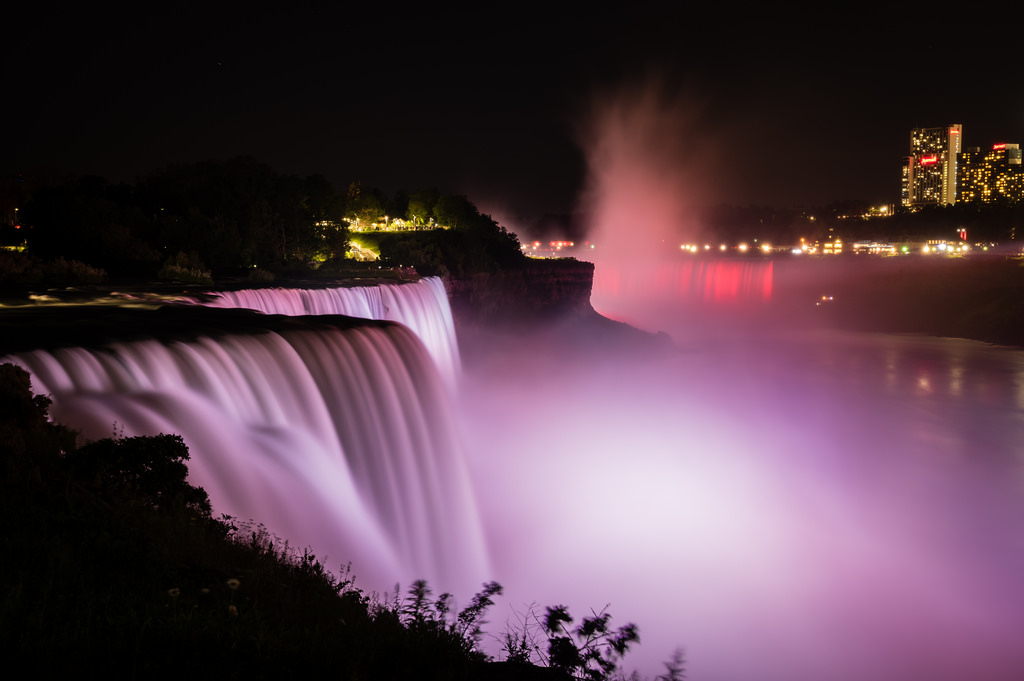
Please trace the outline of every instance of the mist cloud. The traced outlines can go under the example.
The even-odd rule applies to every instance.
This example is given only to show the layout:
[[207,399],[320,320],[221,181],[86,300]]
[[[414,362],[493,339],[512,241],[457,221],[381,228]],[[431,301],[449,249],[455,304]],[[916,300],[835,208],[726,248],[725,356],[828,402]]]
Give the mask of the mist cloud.
[[627,262],[648,259],[678,248],[681,240],[694,239],[702,231],[697,210],[716,200],[717,161],[712,151],[714,147],[706,125],[705,110],[700,101],[684,92],[673,90],[663,79],[649,78],[640,85],[623,86],[614,91],[596,97],[579,130],[579,140],[587,161],[587,181],[580,199],[580,210],[587,215],[590,226],[589,237],[597,245],[596,260]]

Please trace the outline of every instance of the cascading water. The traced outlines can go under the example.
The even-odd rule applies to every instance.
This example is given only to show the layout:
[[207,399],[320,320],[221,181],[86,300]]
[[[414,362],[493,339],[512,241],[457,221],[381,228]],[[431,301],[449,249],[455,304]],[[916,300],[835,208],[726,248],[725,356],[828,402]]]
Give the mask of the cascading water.
[[654,262],[621,262],[597,260],[591,302],[598,313],[653,331],[666,331],[661,321],[685,313],[691,317],[721,316],[723,310],[743,308],[750,311],[773,300],[774,266],[772,261],[755,258],[704,258],[678,253],[676,259],[661,259]]
[[351,287],[331,287],[319,289],[273,288],[214,292],[211,299],[203,304],[212,307],[252,309],[267,314],[278,314],[294,316],[313,315],[342,315],[366,319],[396,321],[409,327],[427,347],[439,371],[453,385],[460,369],[460,358],[450,309],[443,282],[438,277],[429,277],[414,283]]
[[641,267],[631,268],[605,263],[596,271],[593,292],[594,303],[599,306],[604,302],[649,298],[653,296],[680,302],[692,302],[712,304],[727,304],[769,300],[772,294],[773,278],[773,265],[772,261],[750,260],[688,259],[651,265],[645,262]]
[[[295,546],[312,546],[319,556],[353,563],[365,584],[380,589],[421,577],[442,585],[471,585],[489,578],[483,539],[450,396],[436,365],[441,363],[453,381],[457,357],[447,298],[437,299],[439,280],[362,293],[363,309],[345,308],[410,321],[410,325],[376,321],[344,329],[330,327],[169,342],[147,340],[90,349],[35,350],[7,358],[30,371],[35,391],[52,396],[52,418],[78,430],[88,439],[107,437],[114,431],[130,436],[164,432],[181,434],[192,454],[190,481],[208,490],[216,512],[258,521]],[[337,288],[303,297],[322,301],[317,311],[330,314],[358,296]],[[283,302],[298,297],[291,291],[257,292],[269,311],[289,309]],[[434,358],[409,326],[423,329],[433,346]]]

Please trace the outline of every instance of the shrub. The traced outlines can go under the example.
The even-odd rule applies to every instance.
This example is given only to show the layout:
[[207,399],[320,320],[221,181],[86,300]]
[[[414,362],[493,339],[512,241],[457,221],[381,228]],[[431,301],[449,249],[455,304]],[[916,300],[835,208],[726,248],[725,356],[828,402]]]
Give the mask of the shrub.
[[107,273],[102,269],[96,268],[76,260],[66,260],[63,256],[42,265],[45,280],[51,283],[70,284],[96,284],[101,283],[107,279]]
[[[632,645],[640,641],[637,625],[630,623],[613,630],[610,626],[611,616],[606,608],[583,619],[578,626],[572,628],[573,618],[565,605],[547,607],[543,619],[536,612],[532,604],[524,614],[517,613],[517,622],[509,626],[502,640],[507,662],[518,664],[543,664],[567,678],[582,681],[604,681],[623,678],[622,660]],[[671,665],[665,663],[672,673],[681,673],[681,652],[678,660],[674,657]],[[541,648],[544,637],[548,640],[546,649]],[[683,677],[671,676],[672,680]]]
[[0,253],[0,283],[24,284],[36,283],[42,279],[43,274],[35,260],[27,254],[3,250]]
[[68,260],[61,256],[47,262],[26,254],[0,250],[0,283],[19,284],[32,284],[43,283],[53,285],[99,284],[107,279],[107,274],[104,270],[90,266],[77,260]]
[[261,284],[272,283],[275,279],[274,273],[260,268],[254,268],[249,273],[247,278],[251,282]]
[[128,507],[141,506],[165,513],[181,509],[207,518],[212,513],[208,496],[203,489],[190,485],[186,480],[188,470],[185,463],[190,457],[188,449],[180,436],[162,434],[157,436],[105,439],[87,444],[66,458],[75,480],[91,485],[107,500],[116,500]]
[[179,251],[176,255],[165,262],[158,274],[159,280],[201,284],[213,284],[211,273],[206,269],[196,253],[187,253]]

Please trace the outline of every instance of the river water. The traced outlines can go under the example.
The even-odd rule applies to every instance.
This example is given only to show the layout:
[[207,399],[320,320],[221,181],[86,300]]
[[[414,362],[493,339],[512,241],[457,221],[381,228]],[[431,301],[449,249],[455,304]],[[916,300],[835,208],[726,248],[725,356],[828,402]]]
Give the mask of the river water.
[[[798,680],[1024,679],[1024,353],[965,340],[839,332],[774,324],[763,329],[714,324],[680,314],[647,321],[672,333],[679,351],[666,358],[616,352],[566,357],[527,343],[493,352],[467,367],[460,399],[465,438],[498,580],[506,585],[513,622],[534,605],[568,604],[578,617],[610,605],[613,624],[638,623],[643,643],[625,661],[651,677],[677,646],[685,649],[688,677],[708,681],[743,679]],[[491,630],[501,630],[506,614],[498,612]]]

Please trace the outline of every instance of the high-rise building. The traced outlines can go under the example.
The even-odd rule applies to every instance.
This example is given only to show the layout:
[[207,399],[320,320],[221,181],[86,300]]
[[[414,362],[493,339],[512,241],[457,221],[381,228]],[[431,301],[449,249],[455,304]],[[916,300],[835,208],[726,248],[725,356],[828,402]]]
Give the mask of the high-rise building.
[[1019,144],[1000,143],[987,150],[982,150],[976,147],[969,148],[960,155],[958,184],[956,198],[957,202],[990,202],[998,200],[1007,200],[1016,201],[1024,199],[1024,168],[1021,151]]
[[961,147],[962,126],[958,123],[943,127],[929,128],[919,128],[911,130],[910,155],[904,160],[901,191],[901,203],[908,207],[918,207],[926,205],[944,205],[956,203],[957,169],[958,157]]

